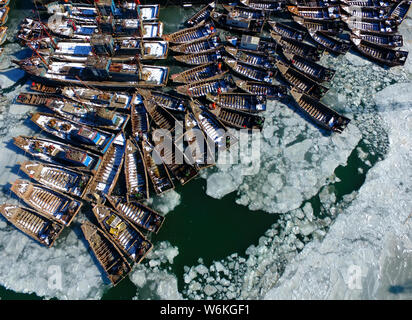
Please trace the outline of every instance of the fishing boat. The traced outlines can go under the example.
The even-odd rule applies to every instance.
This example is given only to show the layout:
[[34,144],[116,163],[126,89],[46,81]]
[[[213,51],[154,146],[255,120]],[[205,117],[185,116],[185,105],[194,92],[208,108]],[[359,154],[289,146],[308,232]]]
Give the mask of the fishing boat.
[[282,48],[282,50],[288,52],[296,54],[311,60],[316,61],[320,60],[323,50],[308,44],[278,35],[271,31],[271,36]]
[[335,70],[325,67],[310,60],[304,58],[298,55],[293,54],[289,53],[283,53],[289,63],[296,69],[310,78],[319,83],[323,82],[327,82],[331,81],[335,74]]
[[180,30],[174,33],[162,36],[164,40],[171,42],[169,43],[179,44],[191,42],[198,40],[206,39],[208,37],[212,34],[216,34],[217,31],[213,23],[214,22],[206,22],[204,21],[196,26],[189,28]]
[[339,55],[340,54],[346,54],[347,50],[348,52],[351,47],[351,44],[337,39],[330,36],[320,31],[311,31],[310,29],[309,33],[313,40],[318,43],[322,46],[328,51],[335,54]]
[[66,193],[72,196],[83,197],[87,187],[91,180],[92,176],[89,174],[75,170],[69,169],[63,166],[49,164],[32,161],[26,161],[20,164],[20,170],[35,181],[49,188]]
[[316,99],[320,99],[329,89],[321,85],[297,70],[292,66],[287,65],[282,62],[278,61],[276,64],[282,76],[285,80],[287,82],[293,87],[301,91],[310,95]]
[[263,96],[258,96],[253,94],[243,93],[226,93],[222,94],[216,95],[207,94],[206,98],[213,103],[213,107],[218,106],[228,109],[236,110],[253,113],[257,112],[261,112],[266,110],[266,98]]
[[229,46],[225,46],[225,51],[239,62],[244,63],[249,65],[263,68],[271,70],[275,68],[274,63],[274,58],[265,54],[261,53],[256,53],[252,51],[245,50],[239,49]]
[[181,94],[191,97],[199,97],[206,96],[207,93],[212,93],[216,94],[234,91],[236,87],[231,75],[227,74],[221,78],[208,80],[203,80],[176,87],[176,91]]
[[141,233],[133,224],[128,222],[128,220],[124,218],[115,211],[103,205],[97,205],[92,208],[92,210],[101,228],[112,241],[116,244],[118,248],[122,250],[125,255],[137,264],[141,262],[148,253],[152,250],[153,246]]
[[[214,143],[216,147],[220,150],[224,150],[229,149],[238,142],[236,138],[231,134],[223,123],[213,114],[204,106],[197,101],[191,101],[190,103],[191,109],[199,127],[202,129],[208,139],[209,140]],[[210,148],[213,150],[215,148]]]
[[26,136],[19,136],[14,138],[14,144],[25,152],[40,160],[59,165],[66,166],[71,169],[77,169],[89,171],[94,171],[98,169],[101,161],[101,157],[95,154],[85,150],[52,140]]
[[124,129],[130,117],[129,115],[120,113],[109,109],[98,107],[80,105],[52,96],[43,94],[27,93],[20,93],[16,100],[17,103],[38,106],[44,106],[63,118],[82,124],[101,128],[116,131]]
[[149,121],[149,117],[147,112],[142,102],[141,104],[136,104],[132,106],[131,112],[131,116],[132,132],[133,136],[137,138],[137,139],[141,139],[143,135],[144,135],[148,133],[150,128]]
[[137,103],[136,100],[140,97],[135,97],[129,94],[120,92],[113,92],[103,91],[96,89],[81,87],[77,87],[69,86],[61,88],[61,93],[64,97],[72,100],[80,104],[85,104],[97,107],[101,107],[113,109],[129,110],[132,104],[133,103]]
[[107,198],[110,203],[117,211],[117,213],[127,219],[135,225],[151,232],[157,233],[160,229],[165,219],[165,218],[158,213],[152,209],[138,202],[126,202],[125,198],[114,196],[108,196]]
[[169,73],[169,68],[165,67],[137,64],[116,63],[112,62],[110,58],[101,56],[102,57],[89,56],[86,62],[73,62],[51,61],[47,62],[44,58],[40,57],[29,58],[21,61],[13,60],[20,68],[28,73],[35,81],[47,84],[66,86],[68,85],[83,86],[114,90],[118,90],[134,88],[139,86],[144,87],[158,87],[165,86],[167,82]]
[[162,107],[158,105],[155,101],[151,100],[145,100],[144,103],[145,108],[151,118],[158,128],[165,130],[171,133],[178,129],[181,125],[174,115]]
[[236,80],[236,84],[239,88],[248,93],[252,94],[266,97],[266,99],[280,99],[286,97],[287,93],[287,88],[282,85],[272,85],[254,81]]
[[351,6],[343,4],[341,4],[340,7],[343,12],[350,16],[355,17],[362,19],[362,18],[373,19],[384,19],[389,17],[388,15],[389,11],[389,7],[367,7]]
[[64,226],[57,222],[48,218],[35,210],[10,204],[2,204],[0,207],[0,214],[14,226],[22,232],[46,247],[52,247],[54,243],[64,229]]
[[224,60],[231,70],[245,78],[264,83],[270,84],[274,84],[276,81],[275,76],[277,71],[268,70],[249,65],[233,59],[225,57]]
[[334,131],[335,132],[342,133],[350,121],[351,120],[342,115],[334,111],[322,103],[318,100],[311,97],[292,87],[291,94],[292,96],[297,103],[300,109],[310,117],[314,122],[318,124],[323,128]]
[[0,26],[1,26],[5,25],[8,19],[8,16],[10,8],[7,5],[0,8]]
[[269,38],[257,37],[249,35],[243,35],[240,39],[235,36],[226,36],[227,43],[239,49],[253,51],[259,53],[264,53],[268,55],[268,56],[274,54],[276,50],[277,46],[276,42]]
[[7,33],[8,27],[4,26],[3,26],[1,27],[0,28],[0,45],[2,45],[6,42],[7,38]]
[[235,11],[231,10],[226,14],[215,11],[212,12],[210,16],[213,21],[223,29],[227,29],[231,31],[235,31],[239,32],[246,33],[258,34],[262,32],[265,21],[265,19],[251,19],[246,16],[242,15],[239,11]]
[[128,139],[126,143],[124,166],[124,172],[125,176],[127,193],[126,194],[127,202],[136,201],[147,200],[149,197],[149,185],[146,166],[143,159],[143,155],[138,144],[133,142],[133,139]]
[[351,38],[353,39],[357,38],[367,42],[373,43],[380,46],[385,47],[394,48],[403,46],[403,39],[402,35],[398,34],[393,34],[383,33],[383,34],[372,32],[363,31],[357,30],[353,30],[351,34]]
[[343,27],[341,22],[337,20],[321,20],[305,19],[301,17],[297,16],[292,16],[292,19],[298,24],[304,27],[309,30],[320,31],[331,34],[339,34],[343,32]]
[[190,65],[201,65],[212,62],[218,61],[222,59],[222,56],[223,46],[219,46],[219,47],[205,51],[201,53],[186,54],[184,55],[174,56],[174,59],[182,63],[184,63]]
[[242,6],[236,5],[235,6],[222,4],[222,6],[228,13],[232,12],[236,15],[249,19],[266,19],[270,16],[269,11],[267,11],[259,9],[253,9],[249,7]]
[[32,82],[30,89],[33,91],[48,94],[61,94],[62,91],[60,86],[47,86],[44,84],[36,82]]
[[381,20],[371,19],[358,19],[351,17],[342,17],[342,21],[346,23],[347,27],[352,31],[357,30],[372,32],[381,33],[393,33],[397,32],[397,26],[395,21],[386,19]]
[[81,225],[81,229],[92,250],[98,261],[104,270],[108,278],[114,286],[122,280],[130,273],[131,267],[122,253],[108,236],[99,228],[91,223],[87,221]]
[[142,141],[142,149],[146,168],[154,189],[158,195],[170,190],[173,190],[175,187],[171,178],[168,170],[163,162],[162,158],[152,144],[148,140],[144,138]]
[[184,153],[189,164],[193,164],[199,171],[206,168],[213,166],[215,164],[214,141],[213,144],[213,148],[210,148],[206,137],[203,131],[200,127],[193,113],[189,110],[186,111],[184,125],[185,129],[184,134],[176,139],[176,144],[184,145]]
[[11,0],[0,0],[0,7],[4,7],[9,5],[10,1]]
[[255,129],[262,130],[265,118],[257,115],[237,110],[228,109],[219,107],[220,106],[216,106],[211,108],[211,113],[215,115],[221,122],[230,127],[238,129]]
[[396,20],[396,22],[400,25],[407,15],[411,6],[411,1],[409,0],[403,0],[392,6],[392,8],[389,13],[389,17],[392,19]]
[[306,38],[307,32],[300,30],[294,28],[276,21],[268,20],[270,21],[267,21],[273,32],[280,36],[281,36],[295,40],[299,41],[303,41]]
[[159,91],[142,89],[137,89],[137,92],[146,100],[151,100],[155,102],[159,106],[168,110],[175,112],[186,112],[186,103],[184,99],[175,95],[171,95],[171,94]]
[[160,145],[161,150],[160,154],[164,163],[177,180],[183,185],[184,185],[197,176],[199,172],[195,166],[190,161],[178,146],[173,142],[172,137],[166,137],[166,135]]
[[383,0],[384,1],[378,0],[340,0],[341,4],[342,4],[354,7],[387,7],[393,5],[393,3],[391,0],[387,1]]
[[46,113],[41,113],[37,112],[31,117],[31,121],[38,125],[42,130],[71,144],[87,149],[89,149],[95,152],[105,153],[114,137],[114,134],[83,125],[63,118]]
[[70,225],[82,206],[82,202],[76,200],[69,196],[52,189],[50,189],[44,186],[32,183],[28,181],[18,179],[12,184],[11,189],[16,196],[28,205],[45,216],[66,226]]
[[211,35],[203,39],[198,40],[180,44],[176,45],[170,47],[170,50],[177,53],[189,54],[202,53],[209,50],[216,49],[221,46],[221,41],[219,36],[215,34],[211,34]]
[[355,46],[358,51],[363,55],[377,62],[390,67],[404,65],[408,55],[408,51],[395,50],[390,48],[381,46],[373,43],[362,40],[358,38],[350,37]]
[[339,0],[291,0],[288,2],[292,5],[304,7],[327,7],[331,5],[337,5],[339,4]]
[[247,7],[254,9],[263,10],[273,12],[281,12],[285,10],[286,6],[286,1],[278,0],[280,1],[266,0],[240,0],[241,4],[242,4]]
[[204,21],[205,21],[210,17],[210,13],[214,10],[216,6],[216,2],[211,2],[205,6],[198,11],[192,16],[184,22],[184,25],[188,27],[193,27]]
[[168,42],[163,40],[137,39],[133,37],[126,38],[121,38],[116,41],[114,51],[113,58],[117,61],[128,61],[132,59],[149,60],[163,60],[167,58],[169,46]]
[[103,196],[110,195],[117,182],[123,164],[126,146],[126,139],[123,133],[119,133],[115,138],[110,145],[103,157],[101,163],[87,189],[86,194],[87,199],[98,202],[106,199]]
[[331,5],[326,7],[296,6],[287,6],[288,11],[293,14],[301,17],[305,19],[320,20],[328,20],[339,19],[341,15],[340,13],[340,9],[339,5]]
[[186,84],[191,83],[198,81],[216,79],[221,78],[229,71],[226,65],[220,62],[211,62],[206,64],[194,67],[194,68],[186,70],[180,73],[171,75],[171,79],[173,82]]

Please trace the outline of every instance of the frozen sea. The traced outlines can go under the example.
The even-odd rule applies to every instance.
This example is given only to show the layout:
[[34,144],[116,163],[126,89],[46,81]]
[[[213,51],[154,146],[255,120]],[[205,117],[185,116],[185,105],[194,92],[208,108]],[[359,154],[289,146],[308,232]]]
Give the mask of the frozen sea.
[[[411,133],[412,125],[412,65],[409,59],[405,66],[388,69],[377,66],[352,52],[337,58],[325,54],[320,63],[336,69],[336,74],[323,101],[353,120],[342,135],[329,135],[316,127],[295,110],[292,103],[273,102],[267,107],[265,126],[261,134],[248,143],[259,145],[260,155],[234,165],[221,165],[206,171],[195,181],[164,196],[153,199],[151,205],[166,215],[166,222],[160,233],[152,238],[155,248],[143,263],[135,268],[128,279],[113,290],[102,275],[79,231],[79,222],[87,218],[87,212],[82,212],[77,218],[72,229],[66,230],[51,250],[41,247],[0,219],[0,298],[91,299],[113,298],[134,299],[412,299],[412,205]],[[11,59],[24,57],[26,53],[13,41],[8,41],[0,61],[0,85],[3,95],[0,99],[0,180],[2,201],[16,202],[9,189],[11,181],[23,177],[15,164],[28,158],[11,143],[12,136],[40,134],[27,118],[34,108],[13,104],[14,97],[28,86],[27,78],[12,64]],[[161,12],[161,19],[166,22],[166,32],[176,31],[182,18],[191,15],[196,9],[169,8]],[[401,27],[407,50],[412,48],[412,19],[407,17]],[[10,40],[20,20],[28,10],[13,10],[8,23]]]

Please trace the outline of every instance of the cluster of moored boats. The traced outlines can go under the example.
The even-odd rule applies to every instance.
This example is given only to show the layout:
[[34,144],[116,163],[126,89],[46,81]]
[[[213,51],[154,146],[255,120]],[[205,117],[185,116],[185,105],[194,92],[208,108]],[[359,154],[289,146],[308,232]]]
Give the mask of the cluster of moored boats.
[[[31,181],[19,179],[12,184],[11,191],[28,206],[5,204],[0,207],[1,214],[18,228],[45,246],[52,246],[65,227],[69,226],[86,203],[91,204],[96,223],[84,222],[81,228],[95,255],[113,284],[117,284],[131,271],[133,264],[139,263],[153,247],[147,237],[150,232],[158,233],[165,218],[144,204],[152,190],[158,195],[174,189],[176,182],[184,185],[197,176],[201,170],[213,165],[215,151],[228,149],[238,141],[228,128],[262,130],[265,119],[259,113],[265,111],[268,99],[283,99],[289,94],[296,100],[298,107],[322,128],[341,133],[351,120],[326,106],[320,100],[328,89],[325,84],[333,78],[335,71],[317,63],[325,50],[336,55],[346,53],[353,43],[362,54],[388,65],[402,64],[407,55],[392,48],[402,45],[402,37],[394,33],[410,7],[407,1],[379,3],[369,0],[352,1],[346,0],[290,3],[268,0],[241,0],[238,5],[217,5],[213,1],[184,22],[185,28],[170,34],[163,34],[163,24],[159,19],[159,5],[140,5],[135,2],[100,0],[93,4],[76,1],[53,2],[36,0],[35,17],[24,19],[17,34],[20,44],[33,50],[33,57],[15,62],[34,79],[29,91],[19,93],[16,103],[46,108],[47,112],[34,112],[30,119],[49,137],[19,136],[14,138],[15,145],[33,158],[20,164],[20,169]],[[160,59],[187,67],[181,72],[169,76],[169,67],[154,65]],[[288,15],[292,14],[294,24],[275,21],[274,14]],[[342,38],[343,20],[351,31],[349,41]],[[270,37],[260,36],[265,25],[269,27]],[[169,81],[171,90],[163,90]],[[365,30],[380,25],[381,29]],[[159,131],[171,134],[159,136]]]
[[[0,0],[0,46],[2,46],[5,42],[7,39],[7,33],[8,27],[6,26],[5,25],[8,19],[8,14],[10,10],[9,5],[10,0]],[[5,48],[1,47],[0,47],[0,54],[1,56]]]

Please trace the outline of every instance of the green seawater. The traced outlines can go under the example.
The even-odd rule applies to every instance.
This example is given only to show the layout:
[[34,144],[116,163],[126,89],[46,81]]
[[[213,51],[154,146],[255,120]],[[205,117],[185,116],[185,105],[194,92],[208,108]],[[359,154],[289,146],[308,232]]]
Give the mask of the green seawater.
[[[176,191],[181,195],[181,203],[171,212],[167,214],[166,220],[160,232],[152,237],[153,246],[162,241],[168,241],[179,249],[179,253],[174,260],[172,271],[177,277],[180,292],[183,288],[183,267],[197,265],[199,257],[203,259],[203,263],[208,266],[213,262],[224,258],[234,253],[245,256],[245,250],[251,245],[256,245],[259,238],[278,220],[278,215],[262,212],[250,211],[247,207],[236,204],[236,191],[219,200],[206,196],[206,180],[198,178],[186,185],[177,187]],[[334,172],[341,181],[335,184],[337,199],[360,188],[365,178],[368,169],[358,157],[357,152],[354,150],[349,158],[346,166],[340,166]],[[195,7],[186,9],[174,6],[161,9],[160,19],[165,25],[164,33],[170,33],[180,28],[183,21],[197,11],[199,7]],[[132,299],[136,294],[136,286],[127,278],[117,286],[106,291],[101,299]],[[30,12],[31,8],[27,0],[12,1],[11,10],[8,25],[12,19],[20,19]],[[0,286],[0,299],[42,299],[34,294],[17,293]],[[318,195],[308,200],[312,205],[316,214],[320,213],[320,203]],[[170,65],[172,73],[180,71],[182,67]],[[370,158],[372,166],[378,160],[377,156]],[[367,145],[361,147],[365,152],[369,152]],[[365,170],[361,174],[357,169],[361,167]],[[165,64],[169,64],[173,60],[169,58]]]

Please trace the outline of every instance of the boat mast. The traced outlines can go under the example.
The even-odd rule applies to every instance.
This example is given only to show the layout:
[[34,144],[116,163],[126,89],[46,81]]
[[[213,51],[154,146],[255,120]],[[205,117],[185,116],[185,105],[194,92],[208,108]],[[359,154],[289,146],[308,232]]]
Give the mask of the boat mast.
[[36,54],[47,67],[48,68],[49,68],[49,64],[46,61],[32,45],[28,42],[27,41],[27,46],[33,51],[36,53]]

